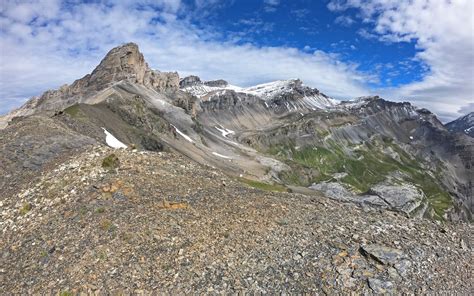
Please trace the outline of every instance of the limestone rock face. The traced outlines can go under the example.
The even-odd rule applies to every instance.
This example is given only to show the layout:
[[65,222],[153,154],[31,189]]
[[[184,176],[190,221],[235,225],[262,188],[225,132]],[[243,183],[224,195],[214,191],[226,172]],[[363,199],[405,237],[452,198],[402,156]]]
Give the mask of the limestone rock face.
[[[179,75],[175,72],[170,73],[154,71],[150,69],[138,47],[135,43],[129,43],[112,49],[90,75],[85,77],[87,81],[85,86],[94,90],[99,90],[113,83],[120,81],[127,81],[150,87],[158,91],[163,91],[169,89],[175,90],[179,88]],[[74,83],[71,87],[77,86],[81,89],[82,83]]]
[[367,194],[359,195],[355,194],[337,182],[321,182],[323,183],[313,184],[310,188],[322,192],[330,198],[341,201],[352,202],[358,204],[387,209],[394,211],[403,213],[412,217],[418,208],[420,212],[418,215],[423,215],[425,208],[421,207],[426,198],[423,192],[419,190],[414,186],[406,183],[394,185],[386,184],[378,184],[371,187]]
[[142,54],[140,53],[137,45],[133,43],[128,43],[122,46],[118,47],[111,50],[94,70],[88,78],[88,82],[101,87],[115,81],[126,80],[135,83],[144,84],[146,75],[150,71]]
[[146,71],[145,76],[144,85],[152,88],[160,92],[167,91],[175,91],[179,89],[179,77],[178,73],[174,72],[168,72]]

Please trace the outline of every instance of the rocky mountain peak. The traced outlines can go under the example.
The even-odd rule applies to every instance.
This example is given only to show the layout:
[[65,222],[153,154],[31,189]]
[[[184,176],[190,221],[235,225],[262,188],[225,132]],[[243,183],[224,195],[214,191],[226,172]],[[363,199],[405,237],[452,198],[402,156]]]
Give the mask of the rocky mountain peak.
[[128,80],[131,82],[144,84],[145,82],[146,73],[151,71],[146,62],[143,55],[139,50],[138,45],[134,43],[126,43],[126,44],[116,47],[109,51],[105,57],[90,75],[89,81],[101,84],[106,84],[115,81]]
[[140,51],[138,45],[134,43],[127,43],[120,46],[116,47],[109,51],[105,57],[89,76],[87,86],[93,86],[93,89],[100,89],[113,83],[121,81],[126,81],[146,86],[154,89],[158,91],[175,90],[179,89],[179,75],[175,72],[161,72],[152,70],[148,65],[143,55]]
[[462,132],[472,137],[474,137],[474,112],[472,112],[455,120],[446,124],[446,126],[450,131],[457,132]]
[[299,94],[303,96],[311,96],[319,94],[319,90],[305,86],[304,86],[302,81],[299,79],[290,79],[288,80],[280,80],[272,82],[261,84],[251,87],[247,88],[246,91],[255,95],[263,97],[265,99],[273,99],[277,97],[284,96],[292,93]]
[[179,84],[181,89],[182,88],[187,88],[195,86],[207,86],[213,88],[224,88],[228,86],[229,84],[228,82],[222,79],[213,80],[209,81],[202,81],[199,76],[191,75],[180,79],[180,80]]
[[4,128],[13,117],[30,115],[42,111],[53,111],[66,108],[77,103],[85,103],[92,102],[97,103],[103,99],[97,97],[100,92],[112,87],[117,83],[124,82],[141,85],[159,92],[175,91],[179,89],[179,76],[177,72],[162,72],[151,69],[147,63],[137,44],[133,43],[126,43],[110,50],[95,69],[91,73],[86,75],[82,78],[75,81],[70,85],[65,84],[58,89],[45,91],[41,96],[31,98],[26,104],[5,116],[0,119],[0,128]]

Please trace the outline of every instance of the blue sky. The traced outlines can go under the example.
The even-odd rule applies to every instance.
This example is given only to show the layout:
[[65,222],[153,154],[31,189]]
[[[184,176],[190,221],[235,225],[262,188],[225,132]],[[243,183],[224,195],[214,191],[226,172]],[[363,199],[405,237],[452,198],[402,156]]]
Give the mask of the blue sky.
[[[226,5],[218,7],[208,18],[196,20],[198,24],[218,28],[222,33],[223,40],[231,40],[238,37],[237,43],[255,43],[261,46],[282,47],[295,47],[302,51],[310,53],[319,50],[336,55],[339,60],[348,63],[356,63],[358,70],[374,76],[374,81],[368,81],[372,88],[396,86],[420,80],[427,69],[422,62],[413,58],[417,52],[415,40],[400,43],[388,42],[381,42],[374,36],[370,36],[371,24],[364,23],[360,18],[360,13],[355,9],[349,9],[342,13],[330,11],[327,6],[330,1],[311,1],[305,0],[283,1],[257,1],[245,0],[243,1],[228,1]],[[186,1],[188,5],[195,7],[194,1]]]
[[378,94],[390,100],[408,101],[431,110],[445,121],[474,110],[474,16],[473,0],[323,0],[319,1],[303,0],[187,0],[61,1],[57,0],[25,1],[4,0],[0,6],[0,114],[20,106],[28,98],[77,79],[91,72],[108,50],[122,43],[132,41],[137,43],[152,68],[164,71],[178,71],[181,76],[196,74],[205,79],[223,78],[236,85],[247,86],[279,79],[300,78],[308,85],[338,99],[351,99],[358,96]]

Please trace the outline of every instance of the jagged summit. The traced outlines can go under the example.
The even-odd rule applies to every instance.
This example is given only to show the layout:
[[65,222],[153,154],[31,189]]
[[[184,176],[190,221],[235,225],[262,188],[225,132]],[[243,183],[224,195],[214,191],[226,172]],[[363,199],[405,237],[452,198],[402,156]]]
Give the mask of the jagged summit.
[[88,82],[105,85],[111,82],[123,80],[129,80],[137,83],[144,84],[146,74],[151,71],[146,62],[143,55],[139,50],[138,44],[133,43],[126,43],[126,44],[116,47],[109,51],[100,63],[88,77]]
[[303,93],[305,90],[312,93],[319,94],[319,91],[316,89],[304,88],[303,83],[300,79],[290,79],[288,80],[280,80],[272,82],[261,84],[247,88],[246,91],[256,95],[261,96],[265,99],[271,99],[282,94],[288,93],[296,91],[297,92]]
[[450,131],[457,132],[462,132],[472,137],[474,137],[474,112],[472,112],[455,120],[446,124],[446,126]]
[[74,89],[78,87],[86,91],[98,91],[107,87],[117,82],[126,81],[146,86],[158,91],[162,91],[168,89],[178,89],[179,77],[177,73],[169,73],[152,70],[148,65],[143,55],[140,51],[138,45],[134,43],[127,43],[110,50],[94,70],[83,78],[74,82],[71,86]]

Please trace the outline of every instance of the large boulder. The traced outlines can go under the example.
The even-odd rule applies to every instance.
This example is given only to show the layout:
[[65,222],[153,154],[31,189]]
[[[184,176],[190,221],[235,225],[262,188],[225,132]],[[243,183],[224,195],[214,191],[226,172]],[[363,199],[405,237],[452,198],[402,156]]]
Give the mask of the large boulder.
[[389,205],[391,209],[408,214],[412,212],[420,206],[425,197],[424,193],[416,187],[410,184],[394,185],[385,185],[381,184],[372,187],[369,191],[369,195],[375,195],[379,197]]

